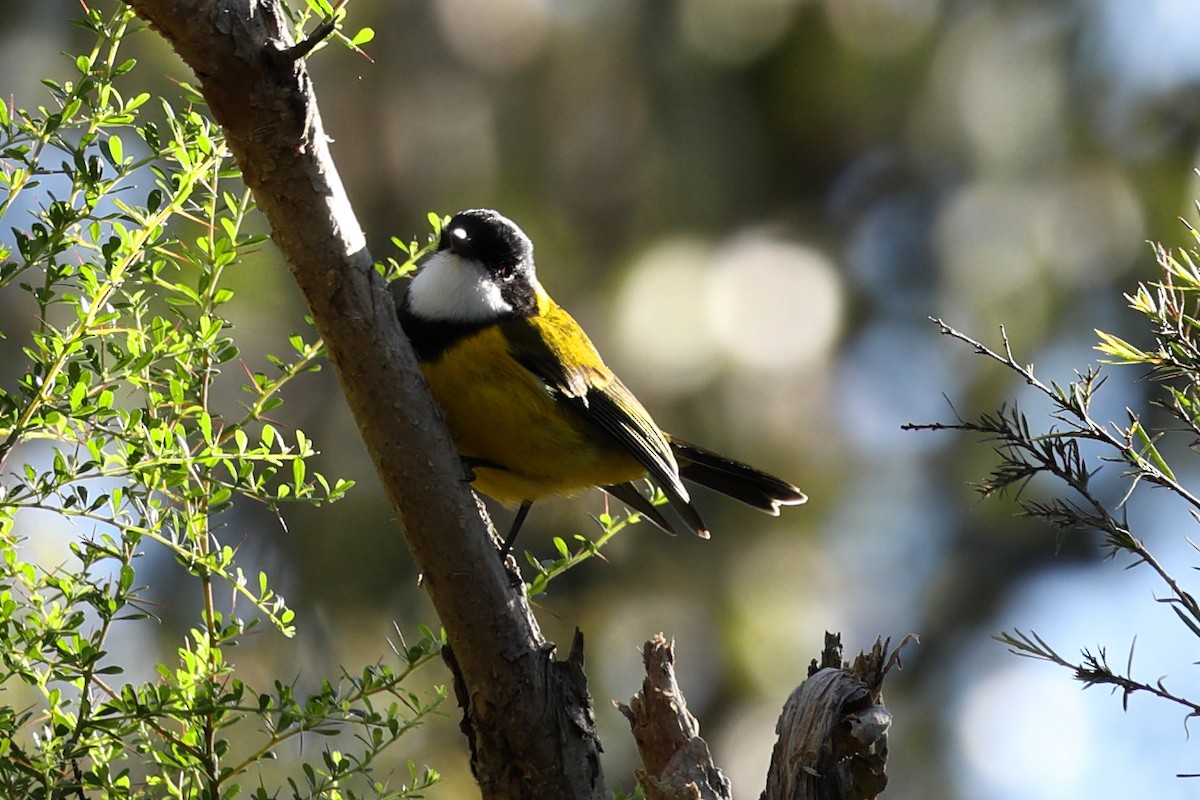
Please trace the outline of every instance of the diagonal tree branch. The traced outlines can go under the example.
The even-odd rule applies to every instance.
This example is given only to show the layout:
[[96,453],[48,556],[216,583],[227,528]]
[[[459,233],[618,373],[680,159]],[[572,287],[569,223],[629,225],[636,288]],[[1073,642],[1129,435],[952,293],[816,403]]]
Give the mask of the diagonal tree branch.
[[544,642],[522,594],[512,588],[494,549],[488,526],[464,480],[463,469],[426,388],[413,353],[400,330],[389,294],[375,271],[361,231],[329,153],[310,78],[276,0],[124,0],[170,44],[194,73],[216,121],[223,127],[232,150],[305,299],[326,345],[352,412],[393,507],[406,530],[409,547],[447,633],[475,773],[484,797],[606,797],[583,664],[582,638],[578,636],[567,661],[555,660],[553,645]]

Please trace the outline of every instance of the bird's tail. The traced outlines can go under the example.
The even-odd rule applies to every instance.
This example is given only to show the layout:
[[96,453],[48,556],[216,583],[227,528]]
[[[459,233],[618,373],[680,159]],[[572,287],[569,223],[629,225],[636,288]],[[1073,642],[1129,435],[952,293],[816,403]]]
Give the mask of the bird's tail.
[[[681,440],[668,437],[681,477],[767,513],[778,516],[780,507],[786,505],[798,505],[806,502],[806,495],[790,483],[750,466]],[[672,535],[677,532],[673,524],[631,483],[601,487],[608,493],[642,515],[653,524]],[[663,485],[664,493],[689,530],[704,538],[708,538],[708,531],[688,497]]]
[[804,504],[808,498],[796,486],[762,471],[703,448],[675,438],[670,438],[671,449],[678,464],[681,477],[770,514],[778,516],[780,506]]

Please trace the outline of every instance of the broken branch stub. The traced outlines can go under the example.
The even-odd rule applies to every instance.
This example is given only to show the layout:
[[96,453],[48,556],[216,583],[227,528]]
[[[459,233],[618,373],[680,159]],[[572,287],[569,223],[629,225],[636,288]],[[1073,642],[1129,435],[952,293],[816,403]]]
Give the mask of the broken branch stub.
[[778,736],[762,800],[869,800],[880,795],[886,786],[887,732],[891,722],[891,714],[882,704],[882,682],[888,671],[899,664],[899,650],[914,637],[908,635],[894,652],[888,653],[888,640],[877,640],[869,653],[860,654],[851,665],[843,663],[840,635],[828,633],[820,664],[814,659],[809,669],[809,677],[789,695],[776,728]]
[[714,763],[708,745],[699,735],[699,724],[689,711],[675,678],[673,644],[661,632],[644,644],[643,657],[646,674],[641,691],[633,697],[628,705],[614,701],[614,705],[629,721],[644,766],[635,773],[647,800],[729,800],[732,796],[731,784]]

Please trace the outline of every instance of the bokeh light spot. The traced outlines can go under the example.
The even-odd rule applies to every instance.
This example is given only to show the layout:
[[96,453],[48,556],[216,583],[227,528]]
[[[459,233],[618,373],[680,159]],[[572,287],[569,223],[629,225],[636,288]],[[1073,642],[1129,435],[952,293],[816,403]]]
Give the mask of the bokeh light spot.
[[732,65],[745,64],[764,54],[779,42],[787,32],[796,16],[799,0],[685,0],[679,5],[680,23],[684,40],[691,49],[703,57],[716,62]]
[[438,0],[435,6],[443,37],[448,45],[460,59],[482,70],[492,72],[508,72],[526,65],[542,52],[549,38],[550,16],[545,3],[540,0]]
[[782,240],[758,235],[748,235],[737,238],[714,254],[715,266],[708,287],[708,310],[717,340],[732,358],[749,366],[777,370],[790,370],[825,357],[832,348],[841,327],[843,295],[842,282],[829,259],[814,249]]
[[1126,101],[1139,94],[1169,92],[1200,77],[1200,20],[1194,0],[1100,0],[1079,5],[1089,15],[1084,28],[1085,52],[1094,57],[1094,65],[1116,81],[1119,96]]
[[956,720],[961,751],[976,776],[991,790],[1005,797],[1068,797],[1074,795],[1091,741],[1087,712],[1079,687],[1052,670],[1016,662],[988,675],[982,676],[968,689]]
[[480,82],[448,72],[418,80],[395,103],[385,103],[380,111],[387,123],[389,135],[383,139],[385,164],[381,165],[399,184],[423,187],[436,187],[447,196],[469,191],[478,195],[496,176],[499,170],[495,118],[491,102]]
[[622,371],[636,383],[667,392],[686,393],[706,383],[716,373],[718,351],[712,328],[706,317],[705,268],[710,259],[710,249],[698,240],[678,239],[659,243],[642,255],[632,266],[617,296],[615,329]]
[[1035,206],[1032,189],[1025,185],[989,181],[970,184],[955,192],[942,207],[934,231],[934,246],[957,297],[984,303],[998,294],[1017,292],[1027,287],[1037,273],[1034,236]]
[[1051,13],[1041,10],[981,13],[970,16],[949,35],[935,70],[952,88],[954,110],[967,144],[981,167],[999,171],[1026,170],[1059,160],[1066,146],[1064,114],[1070,103],[1065,74],[1055,66],[1063,57],[1060,41],[1055,35],[1059,22]]
[[937,20],[939,11],[939,0],[826,0],[826,12],[832,29],[842,43],[865,56],[886,57],[904,53],[921,41]]

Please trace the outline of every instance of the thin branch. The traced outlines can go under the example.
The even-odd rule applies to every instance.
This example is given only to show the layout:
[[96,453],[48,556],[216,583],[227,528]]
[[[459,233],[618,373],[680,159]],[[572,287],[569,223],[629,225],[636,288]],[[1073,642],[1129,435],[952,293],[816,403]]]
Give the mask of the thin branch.
[[1054,416],[1071,427],[1066,431],[1054,431],[1034,437],[1025,418],[1015,409],[1007,415],[1003,407],[998,415],[982,415],[979,421],[937,425],[904,425],[905,430],[959,430],[980,433],[996,438],[1002,463],[993,474],[993,481],[982,484],[981,491],[986,495],[1023,482],[1043,471],[1066,483],[1084,502],[1090,511],[1066,503],[1021,503],[1026,513],[1048,519],[1061,529],[1086,526],[1105,532],[1113,549],[1127,550],[1149,566],[1168,587],[1174,599],[1192,619],[1200,624],[1200,605],[1128,528],[1126,522],[1113,516],[1104,502],[1091,491],[1090,480],[1094,473],[1088,470],[1077,447],[1080,439],[1096,441],[1119,452],[1122,461],[1134,469],[1128,476],[1169,489],[1195,510],[1200,510],[1200,499],[1178,481],[1169,468],[1141,455],[1131,440],[1141,425],[1135,422],[1128,435],[1120,435],[1092,418],[1088,412],[1092,395],[1104,380],[1091,368],[1066,387],[1045,383],[1036,377],[1031,366],[1017,362],[1005,330],[1001,327],[1002,354],[937,319],[932,319],[942,333],[967,344],[977,353],[999,363],[1020,375],[1026,383],[1051,400],[1058,410]]

